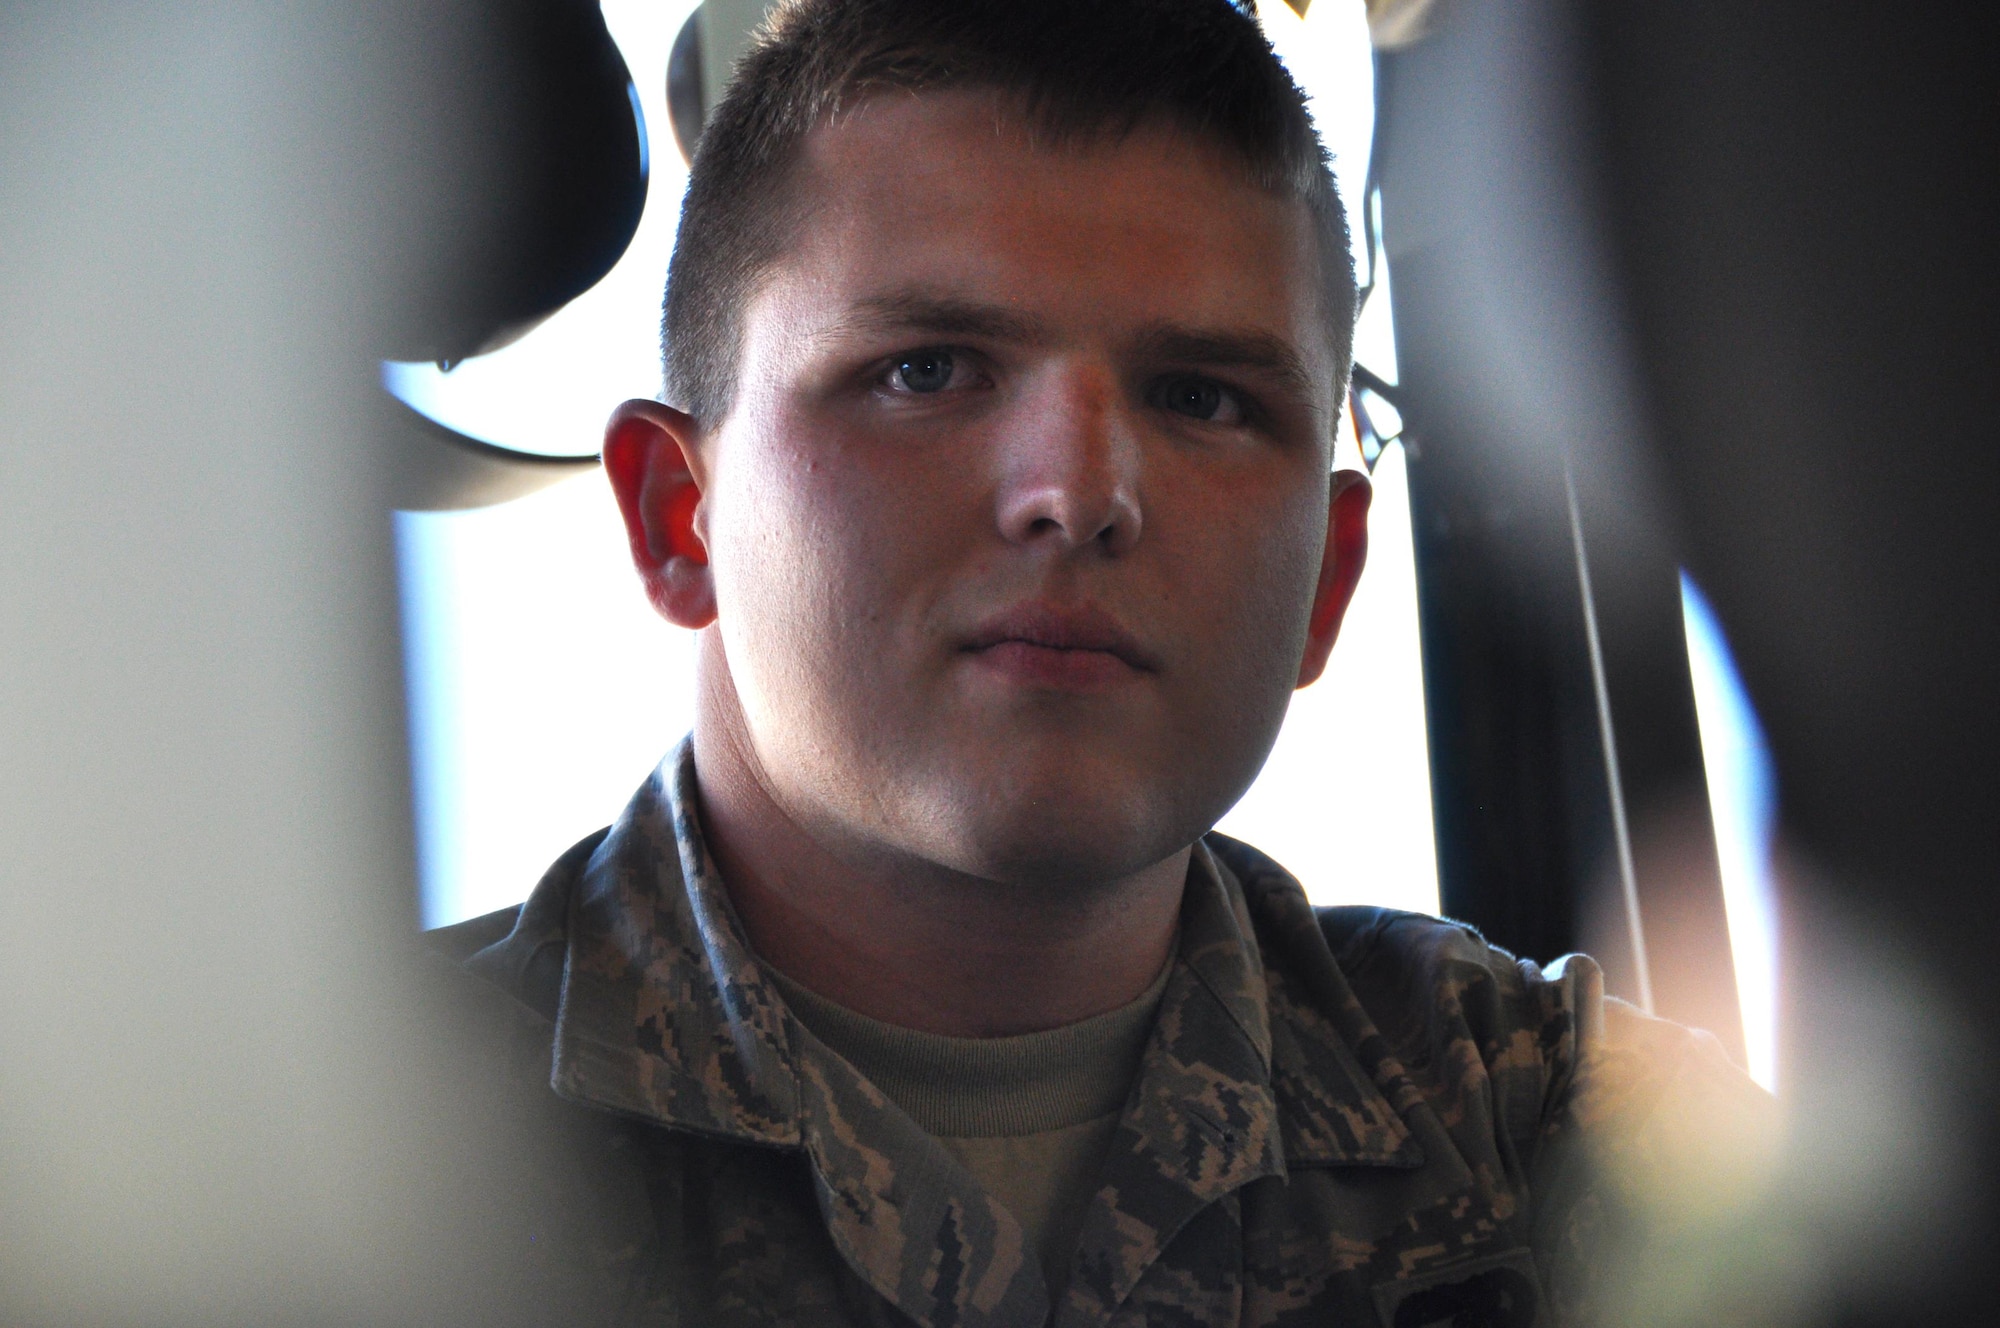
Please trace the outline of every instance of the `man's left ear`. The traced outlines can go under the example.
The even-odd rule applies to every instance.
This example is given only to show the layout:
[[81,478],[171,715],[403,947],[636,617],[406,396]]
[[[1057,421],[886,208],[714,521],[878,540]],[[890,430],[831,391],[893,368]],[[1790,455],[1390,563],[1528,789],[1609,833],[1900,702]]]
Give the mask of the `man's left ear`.
[[1324,671],[1344,617],[1367,559],[1367,517],[1373,493],[1367,477],[1361,471],[1341,470],[1332,475],[1327,535],[1309,622],[1307,643],[1295,686],[1302,688],[1316,681]]

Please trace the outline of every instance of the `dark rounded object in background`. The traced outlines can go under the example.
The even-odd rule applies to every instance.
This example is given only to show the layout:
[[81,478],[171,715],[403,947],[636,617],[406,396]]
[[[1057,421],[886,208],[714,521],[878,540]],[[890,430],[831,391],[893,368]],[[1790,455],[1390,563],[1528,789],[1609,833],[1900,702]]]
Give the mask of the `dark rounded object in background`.
[[684,161],[690,164],[705,120],[706,89],[702,55],[702,6],[697,4],[682,27],[671,49],[667,74],[667,98],[674,136]]
[[594,0],[461,0],[408,10],[410,42],[396,57],[405,87],[388,90],[380,151],[395,183],[384,199],[409,242],[385,260],[395,267],[398,296],[382,318],[381,355],[394,360],[452,362],[508,344],[596,283],[622,256],[640,220],[647,191],[646,139],[630,74]]

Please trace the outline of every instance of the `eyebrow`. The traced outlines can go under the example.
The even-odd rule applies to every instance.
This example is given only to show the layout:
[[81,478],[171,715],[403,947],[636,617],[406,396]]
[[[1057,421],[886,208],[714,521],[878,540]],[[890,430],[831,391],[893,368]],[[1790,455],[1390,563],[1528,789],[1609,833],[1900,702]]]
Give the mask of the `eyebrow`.
[[857,302],[835,326],[834,333],[905,331],[938,336],[968,336],[991,340],[1027,343],[1045,340],[1046,329],[1042,321],[995,305],[910,293],[899,293],[865,298]]
[[1147,328],[1135,339],[1134,349],[1147,359],[1205,366],[1243,368],[1265,373],[1279,380],[1283,388],[1310,397],[1315,384],[1302,355],[1290,342],[1269,333],[1248,330],[1221,331],[1167,324]]

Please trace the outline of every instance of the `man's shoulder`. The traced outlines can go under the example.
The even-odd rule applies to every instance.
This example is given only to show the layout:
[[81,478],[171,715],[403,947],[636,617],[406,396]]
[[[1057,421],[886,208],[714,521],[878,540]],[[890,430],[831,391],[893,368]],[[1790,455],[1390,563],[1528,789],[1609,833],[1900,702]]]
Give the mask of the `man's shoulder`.
[[[1465,924],[1402,910],[1366,906],[1308,907],[1288,873],[1254,850],[1229,840],[1210,847],[1244,882],[1268,962],[1275,1008],[1306,1000],[1316,1008],[1351,1000],[1365,1012],[1370,1062],[1380,1070],[1392,1061],[1471,1154],[1482,1144],[1463,1133],[1479,1122],[1510,1143],[1508,1166],[1531,1169],[1543,1212],[1602,1213],[1608,1203],[1652,1225],[1741,1214],[1775,1162],[1780,1135],[1776,1102],[1727,1057],[1718,1041],[1706,1032],[1650,1015],[1606,993],[1600,968],[1585,955],[1568,955],[1545,966],[1517,957]],[[1315,963],[1328,963],[1334,980],[1306,981]],[[1595,1248],[1608,1238],[1600,1234],[1575,1246]]]
[[1280,963],[1305,957],[1329,957],[1371,1016],[1443,1008],[1462,1015],[1468,997],[1477,1005],[1497,1005],[1486,1014],[1511,1013],[1540,1022],[1556,1008],[1602,1001],[1602,985],[1595,964],[1584,956],[1570,956],[1545,969],[1489,942],[1475,927],[1459,921],[1396,908],[1368,905],[1307,905],[1302,887],[1288,871],[1253,846],[1213,833],[1205,842],[1243,886],[1262,940]]
[[1522,979],[1527,971],[1516,956],[1492,943],[1470,924],[1439,916],[1392,907],[1365,905],[1316,905],[1313,910],[1322,936],[1342,969],[1366,972],[1379,968],[1435,973],[1460,968],[1481,970],[1508,985]]
[[606,827],[577,842],[549,867],[525,902],[423,933],[425,944],[434,955],[503,992],[544,1019],[553,1022],[560,1000],[563,969],[567,945],[570,900],[584,871],[610,831]]
[[1450,1020],[1486,1041],[1502,1041],[1518,1028],[1531,1027],[1549,1051],[1566,1051],[1577,1035],[1590,1036],[1601,1026],[1604,995],[1600,970],[1587,955],[1568,955],[1545,967],[1488,941],[1473,925],[1406,910],[1363,906],[1322,906],[1314,910],[1332,956],[1361,1001],[1384,1027],[1405,1022],[1417,1008]]
[[[1606,1000],[1599,968],[1585,956],[1569,956],[1545,968],[1493,944],[1471,925],[1411,911],[1367,905],[1312,906],[1291,874],[1252,847],[1211,835],[1208,847],[1242,884],[1263,953],[1273,1021],[1310,1028],[1323,1018],[1340,1027],[1381,1083],[1404,1083],[1447,1121],[1485,1120],[1490,1133],[1524,1156],[1564,1101],[1604,1030]],[[1487,1144],[1468,1138],[1460,1143],[1475,1150]],[[1468,1094],[1483,1104],[1468,1115]],[[1415,1100],[1396,1095],[1400,1110]]]
[[525,904],[514,904],[483,915],[427,930],[423,934],[424,945],[434,953],[455,963],[462,964],[481,951],[506,939],[515,929]]

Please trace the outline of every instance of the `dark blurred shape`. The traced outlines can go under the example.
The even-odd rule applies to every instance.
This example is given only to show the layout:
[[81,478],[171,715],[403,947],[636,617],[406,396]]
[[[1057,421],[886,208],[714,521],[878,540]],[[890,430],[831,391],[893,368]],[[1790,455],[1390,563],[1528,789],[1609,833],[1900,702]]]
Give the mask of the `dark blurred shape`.
[[1686,886],[1706,875],[1692,793],[1668,570],[1684,564],[1716,607],[1774,750],[1784,851],[1781,1088],[1792,1122],[1791,1157],[1761,1224],[1705,1268],[1716,1295],[1761,1296],[1767,1312],[1694,1321],[1919,1324],[1984,1322],[2000,1250],[1996,1229],[1996,1033],[2000,755],[2000,374],[1995,374],[2000,220],[1986,177],[2000,152],[2000,106],[1992,92],[2000,15],[1967,7],[1600,3],[1488,0],[1443,7],[1430,39],[1384,59],[1384,216],[1393,272],[1426,632],[1444,887],[1507,943],[1546,949],[1568,897],[1580,940],[1607,896],[1578,872],[1600,842],[1576,719],[1582,686],[1557,533],[1556,476],[1569,466],[1591,567],[1643,916],[1661,1012],[1685,1018],[1660,959],[1710,907]]
[[1734,5],[1696,0],[1675,6],[1625,5],[1592,9],[1622,265],[1628,275],[1660,453],[1686,537],[1686,559],[1724,618],[1779,760],[1787,837],[1822,867],[1898,888],[1877,906],[1885,926],[1914,929],[1991,1006],[2000,777],[2000,372],[1999,212],[1988,177],[2000,154],[2000,99],[1995,96],[1996,17],[1992,9]]
[[383,59],[410,87],[389,89],[375,146],[394,164],[407,189],[392,225],[400,283],[385,312],[381,358],[449,363],[506,345],[596,283],[620,258],[638,225],[647,192],[646,141],[629,73],[594,0],[455,0],[402,13],[406,44]]
[[707,98],[703,65],[702,19],[704,6],[697,5],[682,27],[670,52],[667,74],[667,97],[674,136],[684,161],[691,163],[705,120]]
[[[1785,906],[1788,992],[1784,1073],[1809,1117],[1889,1108],[1851,1068],[1879,1046],[1914,1109],[1889,1121],[1884,1149],[1913,1207],[1892,1238],[1848,1211],[1830,1312],[1851,1323],[1973,1323],[1990,1313],[1996,1238],[1996,1004],[2000,995],[2000,581],[2000,209],[1989,177],[2000,156],[2000,17],[1989,5],[1897,6],[1683,0],[1585,8],[1618,257],[1628,283],[1657,456],[1683,537],[1684,558],[1723,618],[1777,760],[1783,832],[1793,857]],[[1841,1023],[1841,995],[1876,985],[1902,994],[1885,1028]]]

